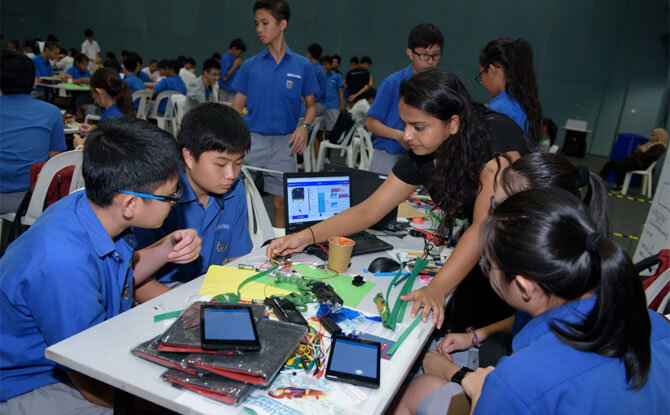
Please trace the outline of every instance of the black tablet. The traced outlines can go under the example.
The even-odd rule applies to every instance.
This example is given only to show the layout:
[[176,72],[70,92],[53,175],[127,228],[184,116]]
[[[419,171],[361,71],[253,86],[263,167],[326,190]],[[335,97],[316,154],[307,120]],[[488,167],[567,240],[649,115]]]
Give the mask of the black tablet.
[[374,388],[379,388],[380,382],[380,366],[381,344],[378,342],[358,339],[354,339],[342,336],[334,336],[331,346],[331,350],[326,371],[326,378],[333,380]]
[[201,325],[201,341],[203,349],[237,350],[250,351],[255,351],[260,350],[260,344],[253,315],[250,307],[241,305],[203,304],[200,311]]

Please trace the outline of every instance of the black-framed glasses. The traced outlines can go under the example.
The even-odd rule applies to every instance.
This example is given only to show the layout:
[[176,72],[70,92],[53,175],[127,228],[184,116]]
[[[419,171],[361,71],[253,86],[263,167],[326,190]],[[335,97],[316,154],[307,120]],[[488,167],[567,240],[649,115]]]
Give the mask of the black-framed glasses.
[[418,56],[419,60],[424,61],[428,61],[429,59],[433,61],[438,61],[441,57],[441,53],[442,52],[433,54],[423,53],[419,53],[413,50],[412,49],[412,53]]
[[479,85],[483,85],[482,75],[486,72],[486,69],[484,69],[474,78],[477,84],[478,83]]
[[492,270],[500,270],[500,268],[497,268],[493,267],[488,259],[484,254],[480,259],[479,264],[483,274],[486,278],[490,278],[491,269]]
[[171,206],[175,206],[181,199],[183,195],[183,190],[180,184],[177,182],[177,188],[175,192],[170,196],[156,195],[137,192],[126,190],[120,190],[117,192],[136,196],[143,198],[157,200],[166,202],[170,203]]

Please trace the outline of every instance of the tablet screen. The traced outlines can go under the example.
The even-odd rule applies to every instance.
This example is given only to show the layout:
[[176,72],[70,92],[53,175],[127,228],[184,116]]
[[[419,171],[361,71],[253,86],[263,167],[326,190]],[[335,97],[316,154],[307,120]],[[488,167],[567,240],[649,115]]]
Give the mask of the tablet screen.
[[205,328],[205,338],[213,340],[255,340],[255,337],[251,321],[251,314],[245,309],[205,308],[204,317],[206,321]]
[[379,343],[336,336],[334,338],[329,363],[327,369],[327,377],[335,380],[349,382],[362,385],[375,387],[379,387],[379,373],[380,355],[381,347]]

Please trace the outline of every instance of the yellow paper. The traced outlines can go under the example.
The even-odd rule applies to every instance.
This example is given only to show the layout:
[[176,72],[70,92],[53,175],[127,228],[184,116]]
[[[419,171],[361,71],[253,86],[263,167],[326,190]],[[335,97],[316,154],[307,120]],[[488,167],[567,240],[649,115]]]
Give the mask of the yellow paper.
[[398,207],[398,212],[397,217],[402,218],[428,217],[425,212],[426,211],[415,208],[407,203],[401,203]]
[[[199,293],[201,295],[214,296],[224,293],[236,293],[239,285],[246,279],[258,273],[257,271],[251,270],[242,270],[232,266],[219,266],[213,265],[209,267]],[[286,295],[291,293],[291,291],[265,284],[256,281],[252,281],[241,288],[240,299],[255,300],[263,300],[267,297],[273,295]]]

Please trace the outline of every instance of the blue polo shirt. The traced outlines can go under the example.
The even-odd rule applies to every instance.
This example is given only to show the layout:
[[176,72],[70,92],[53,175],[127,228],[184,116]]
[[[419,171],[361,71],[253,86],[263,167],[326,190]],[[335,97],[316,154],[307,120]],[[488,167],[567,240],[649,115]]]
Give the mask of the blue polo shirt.
[[140,70],[137,74],[136,76],[143,82],[154,82],[150,75],[145,72]]
[[[152,89],[157,93],[168,90],[174,90],[186,95],[187,91],[187,88],[181,77],[178,74],[173,76],[164,78],[156,84]],[[167,97],[159,102],[158,113],[160,115],[164,115],[167,102]]]
[[263,135],[284,135],[292,133],[296,128],[302,102],[301,98],[319,93],[319,88],[312,65],[306,57],[294,53],[287,45],[285,54],[278,65],[267,49],[247,60],[242,65],[232,86],[233,90],[246,96],[248,113],[245,118],[250,131]]
[[527,119],[527,115],[517,100],[509,95],[505,90],[491,100],[489,104],[489,108],[495,111],[506,115],[512,119],[524,132],[527,132],[527,128],[525,124]]
[[131,232],[112,240],[93,211],[84,191],[78,191],[62,199],[48,208],[27,231],[11,244],[0,261],[0,338],[2,342],[0,349],[0,401],[7,400],[40,387],[63,381],[65,377],[64,369],[44,356],[46,348],[127,310],[132,306],[133,283],[132,256],[135,242]]
[[[143,81],[139,77],[132,73],[129,73],[123,80],[128,86],[132,93],[145,90],[146,88]],[[140,98],[138,98],[133,101],[133,107],[136,112],[138,110]]]
[[[398,107],[399,101],[399,90],[401,83],[413,76],[412,67],[410,64],[408,67],[391,75],[382,81],[376,96],[375,100],[368,111],[368,115],[378,120],[388,127],[399,130],[404,130],[404,125],[400,119]],[[396,140],[389,138],[375,135],[372,147],[383,150],[391,154],[403,153],[408,152]]]
[[49,151],[66,151],[66,146],[62,116],[58,108],[46,102],[32,98],[26,94],[0,95],[0,193],[11,193],[29,190],[30,174],[30,166],[36,163],[46,161],[49,157]]
[[[40,53],[39,55],[35,56],[32,60],[34,64],[36,71],[35,78],[55,76],[55,74],[51,66],[50,62],[45,59]],[[38,86],[34,90],[46,91],[46,87]]]
[[229,52],[227,52],[220,58],[221,73],[221,77],[218,82],[219,86],[227,91],[233,91],[232,88],[233,82],[240,68],[236,69],[227,81],[223,82],[223,77],[227,75],[233,65],[236,58]]
[[325,93],[326,87],[327,75],[322,65],[318,61],[313,63],[312,63],[319,88],[319,92],[315,94],[315,101],[318,102],[325,103],[325,98],[326,100]]
[[77,67],[73,65],[66,71],[66,74],[70,75],[74,81],[75,80],[82,78],[90,78],[91,76],[90,72],[87,68],[85,71],[80,71]]
[[325,109],[340,109],[339,88],[345,86],[341,75],[337,73],[331,71],[326,80],[325,99]]
[[196,229],[202,241],[200,256],[197,260],[187,264],[168,264],[156,273],[157,280],[164,283],[176,281],[187,281],[205,273],[210,265],[223,265],[228,258],[235,258],[249,253],[253,247],[248,230],[246,196],[242,180],[238,178],[233,187],[224,194],[210,197],[206,209],[198,200],[185,174],[181,172],[180,177],[180,183],[184,191],[183,196],[178,205],[173,208],[160,229],[133,229],[141,248],[148,246],[174,231],[180,229]]
[[574,301],[546,312],[530,321],[513,339],[513,355],[503,358],[493,372],[489,373],[485,381],[480,398],[475,408],[474,414],[530,414],[545,413],[568,414],[670,414],[670,395],[668,391],[668,375],[670,371],[670,325],[663,317],[652,311],[648,311],[652,328],[650,341],[651,363],[648,380],[640,390],[630,390],[626,381],[624,364],[621,359],[603,356],[590,352],[579,351],[561,342],[548,327],[551,322],[561,318],[571,322],[582,320],[594,308],[595,297]]
[[104,111],[100,117],[100,121],[106,120],[107,119],[121,117],[125,115],[120,111],[115,103]]

